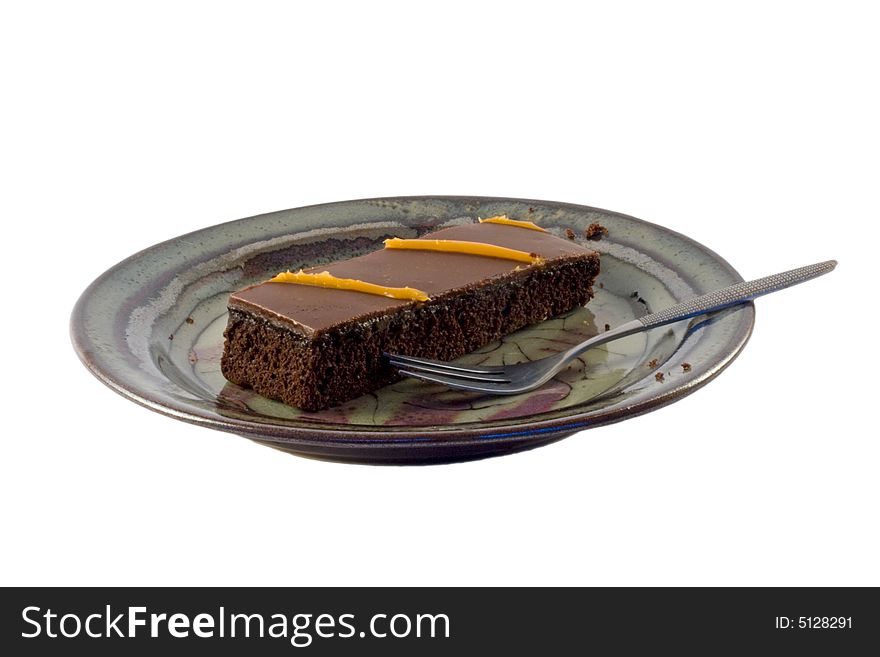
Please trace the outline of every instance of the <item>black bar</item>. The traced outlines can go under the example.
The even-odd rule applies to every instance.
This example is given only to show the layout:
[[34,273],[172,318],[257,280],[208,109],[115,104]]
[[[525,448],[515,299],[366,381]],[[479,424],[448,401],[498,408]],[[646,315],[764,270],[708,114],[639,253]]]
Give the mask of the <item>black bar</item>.
[[[514,654],[573,654],[601,650],[601,654],[714,654],[736,650],[741,654],[865,654],[865,648],[880,646],[880,595],[873,588],[637,588],[623,589],[477,588],[259,588],[21,588],[3,590],[0,611],[3,654],[66,654],[75,649],[91,655],[116,655],[145,650],[165,656],[206,652],[278,655],[302,652],[312,655],[338,655],[380,652],[384,655],[427,655],[464,654],[481,649]],[[86,637],[86,630],[111,637]],[[172,631],[167,620],[178,613]],[[131,619],[145,623],[128,627]],[[78,636],[65,638],[61,631]]]

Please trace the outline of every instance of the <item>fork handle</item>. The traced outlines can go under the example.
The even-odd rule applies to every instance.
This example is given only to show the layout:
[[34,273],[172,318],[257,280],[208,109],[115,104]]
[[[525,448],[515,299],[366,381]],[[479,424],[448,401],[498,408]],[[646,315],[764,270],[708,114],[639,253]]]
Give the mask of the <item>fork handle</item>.
[[637,319],[646,328],[652,328],[726,308],[812,279],[832,271],[838,265],[834,259],[749,281],[741,282],[682,302],[658,312],[652,313]]
[[830,260],[750,281],[741,282],[685,301],[660,311],[627,322],[593,337],[575,346],[558,356],[558,363],[565,363],[589,350],[609,342],[656,327],[723,309],[812,279],[832,271],[837,265],[836,261]]

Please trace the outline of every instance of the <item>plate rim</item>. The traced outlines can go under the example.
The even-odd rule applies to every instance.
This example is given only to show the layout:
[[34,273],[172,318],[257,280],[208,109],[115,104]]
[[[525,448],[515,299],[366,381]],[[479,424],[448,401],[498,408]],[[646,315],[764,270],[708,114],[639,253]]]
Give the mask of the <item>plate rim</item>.
[[[525,420],[503,427],[483,427],[470,425],[466,428],[400,427],[378,429],[360,425],[353,429],[296,426],[287,424],[264,423],[232,417],[216,417],[198,412],[199,408],[156,398],[129,382],[121,381],[100,367],[99,359],[91,355],[90,340],[85,324],[87,302],[96,288],[127,264],[156,249],[202,232],[283,212],[355,203],[445,200],[460,202],[508,202],[562,207],[614,216],[651,227],[672,235],[707,255],[737,281],[744,279],[729,262],[712,249],[680,232],[624,213],[575,203],[525,198],[462,195],[418,195],[362,198],[313,204],[259,214],[214,224],[157,243],[140,250],[108,268],[91,282],[79,296],[71,313],[69,327],[72,344],[81,362],[96,378],[118,394],[152,411],[188,423],[237,434],[278,447],[353,448],[366,450],[373,449],[470,446],[477,439],[485,443],[490,441],[502,450],[506,443],[515,443],[536,435],[561,437],[586,429],[606,425],[650,412],[685,397],[710,382],[735,360],[745,347],[754,329],[755,313],[753,302],[744,303],[736,329],[729,339],[730,349],[698,376],[673,385],[658,394],[628,406],[589,410],[543,420]],[[339,437],[349,431],[357,435],[356,439]]]

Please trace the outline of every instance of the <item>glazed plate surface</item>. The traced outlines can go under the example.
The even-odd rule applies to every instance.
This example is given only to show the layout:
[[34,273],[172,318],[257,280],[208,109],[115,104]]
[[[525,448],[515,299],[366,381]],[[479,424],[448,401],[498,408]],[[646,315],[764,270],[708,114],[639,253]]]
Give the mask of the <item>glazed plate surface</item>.
[[[467,363],[498,364],[541,358],[629,320],[743,279],[729,264],[711,250],[678,233],[618,213],[565,203],[482,197],[404,197],[341,202],[277,212],[217,225],[151,247],[110,268],[83,293],[72,314],[71,329],[75,349],[88,369],[116,392],[153,410],[184,421],[239,434],[268,445],[304,456],[373,463],[422,463],[479,458],[540,446],[584,429],[629,418],[677,400],[710,380],[735,358],[746,343],[755,321],[753,304],[621,339],[587,353],[543,388],[519,396],[493,397],[446,389],[414,380],[405,380],[335,408],[312,414],[272,401],[225,381],[219,369],[228,293],[286,270],[318,265],[378,250],[387,237],[410,238],[445,226],[500,214],[533,221],[563,238],[571,228],[578,241],[600,252],[602,269],[592,301],[585,307],[520,331],[459,360]],[[584,230],[595,221],[610,229],[601,241],[585,241]]]

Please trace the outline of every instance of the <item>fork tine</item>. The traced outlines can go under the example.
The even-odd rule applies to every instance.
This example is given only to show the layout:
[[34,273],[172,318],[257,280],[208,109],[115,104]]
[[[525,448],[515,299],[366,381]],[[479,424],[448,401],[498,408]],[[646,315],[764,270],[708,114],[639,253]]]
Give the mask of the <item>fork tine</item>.
[[397,367],[399,371],[423,372],[441,377],[445,377],[457,380],[477,382],[496,383],[502,384],[510,381],[509,377],[502,372],[479,373],[475,372],[444,369],[435,367],[431,364],[416,364],[404,363],[398,364],[393,358],[389,360],[393,366]]
[[482,381],[478,380],[459,378],[453,378],[452,376],[435,374],[427,372],[404,369],[400,369],[399,373],[405,376],[429,382],[440,384],[449,388],[462,390],[500,395],[515,394],[515,392],[506,388],[509,384],[505,382]]
[[409,366],[430,366],[443,371],[450,371],[469,372],[477,374],[503,373],[505,368],[498,366],[467,366],[446,362],[388,353],[384,355],[392,361]]

